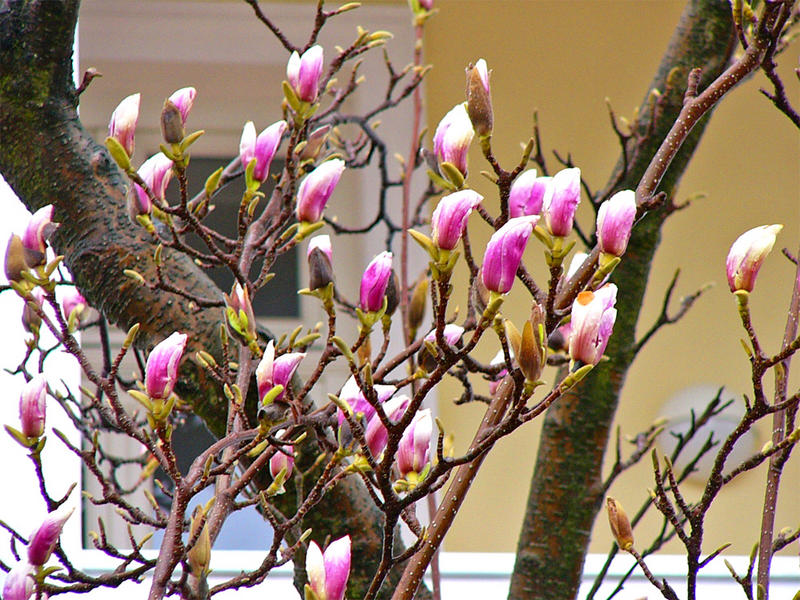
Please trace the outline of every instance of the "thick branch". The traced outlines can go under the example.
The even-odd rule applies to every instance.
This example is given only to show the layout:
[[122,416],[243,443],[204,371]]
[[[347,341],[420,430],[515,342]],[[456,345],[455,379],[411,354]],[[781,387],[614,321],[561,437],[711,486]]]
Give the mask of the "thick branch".
[[[553,408],[546,417],[522,530],[509,598],[560,599],[574,597],[577,592],[593,522],[602,501],[602,462],[619,396],[628,369],[634,358],[635,331],[652,259],[659,242],[664,209],[646,215],[636,227],[625,257],[613,276],[621,291],[617,306],[617,323],[607,351],[612,360],[601,365]],[[722,73],[727,65],[735,40],[728,2],[694,0],[689,2],[640,109],[640,117],[626,152],[609,179],[611,189],[599,192],[601,198],[613,191],[636,188],[683,107],[684,85],[691,70],[700,66],[702,82],[711,82]],[[659,190],[672,194],[703,132],[708,117],[699,120],[678,151],[671,154],[672,166],[658,177],[660,188],[646,186],[648,195]],[[662,95],[654,104],[648,100],[651,89],[658,89]]]

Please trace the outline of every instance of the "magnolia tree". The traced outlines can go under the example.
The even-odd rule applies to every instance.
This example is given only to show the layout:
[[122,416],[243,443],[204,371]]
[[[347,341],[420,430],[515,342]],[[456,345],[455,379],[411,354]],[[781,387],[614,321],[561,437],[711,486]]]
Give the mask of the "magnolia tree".
[[[723,550],[703,546],[705,516],[726,484],[768,461],[761,535],[746,573],[731,572],[746,598],[767,597],[771,556],[800,536],[800,531],[773,532],[782,467],[800,436],[795,420],[800,394],[788,388],[789,360],[799,347],[800,275],[794,282],[783,343],[770,351],[762,346],[748,312],[759,269],[773,247],[782,225],[759,225],[733,241],[724,269],[742,322],[754,386],[737,427],[724,440],[707,436],[702,427],[726,406],[717,398],[693,418],[670,457],[653,453],[653,496],[629,520],[619,501],[605,495],[617,475],[649,454],[662,427],[656,425],[638,435],[635,450],[603,478],[600,465],[624,375],[640,347],[663,325],[679,320],[700,294],[690,295],[672,312],[669,291],[658,323],[637,343],[633,333],[660,227],[675,209],[674,189],[704,126],[702,119],[737,83],[760,68],[774,85],[766,94],[797,127],[800,122],[775,71],[775,59],[800,16],[792,0],[759,3],[691,1],[636,121],[623,130],[611,116],[623,153],[606,189],[591,193],[571,161],[548,173],[536,128],[514,165],[501,165],[494,155],[490,70],[482,58],[467,67],[466,99],[441,118],[430,141],[420,133],[423,29],[436,12],[431,1],[412,0],[409,11],[418,42],[412,64],[398,69],[387,54],[388,85],[363,115],[344,114],[341,106],[359,87],[358,58],[384,46],[388,32],[360,30],[356,39],[324,48],[316,40],[328,21],[359,6],[317,7],[312,33],[297,46],[255,0],[247,3],[287,51],[286,77],[277,121],[259,132],[252,122],[244,123],[238,156],[212,174],[196,197],[187,192],[187,165],[203,131],[187,129],[196,90],[181,88],[165,101],[161,115],[162,151],[142,162],[134,150],[140,95],[132,93],[113,112],[103,147],[87,136],[76,116],[77,98],[96,73],[89,71],[75,90],[69,61],[78,2],[8,2],[0,13],[4,58],[0,78],[0,171],[34,213],[25,229],[10,238],[5,256],[6,292],[23,298],[28,350],[13,371],[28,381],[19,399],[19,420],[5,429],[28,452],[48,515],[32,536],[15,528],[13,515],[2,515],[16,562],[4,563],[6,600],[89,591],[147,577],[150,597],[200,598],[261,583],[275,567],[295,561],[296,588],[311,600],[429,597],[421,585],[486,456],[498,441],[548,413],[539,457],[511,584],[511,598],[568,598],[576,594],[592,521],[604,503],[618,548],[629,553],[664,598],[676,598],[679,582],[659,579],[648,570],[645,558],[675,536],[686,548],[686,598],[696,598],[698,572]],[[114,570],[97,575],[76,568],[58,537],[70,514],[62,508],[73,490],[51,490],[42,471],[43,453],[76,453],[102,490],[88,502],[113,505],[126,522],[164,532],[156,556],[143,551],[150,536],[129,535],[130,548],[114,547],[101,524],[92,544],[118,562]],[[309,260],[306,293],[320,303],[328,321],[305,330],[266,332],[256,321],[252,300],[268,291],[276,259],[297,246]],[[210,558],[222,525],[231,514],[255,504],[274,532],[259,567],[209,586]],[[346,169],[380,169],[379,212],[371,226],[360,231],[326,218],[326,207]],[[454,453],[444,424],[422,405],[448,376],[464,388],[459,401],[484,403],[487,409],[465,453]],[[337,240],[381,227],[389,231],[387,247],[364,265],[359,289],[341,289],[335,276],[345,268],[334,251]],[[414,121],[401,177],[392,180],[386,167],[390,153],[373,124],[406,98],[413,103]],[[217,439],[182,471],[171,434],[188,412],[201,416]],[[42,365],[57,347],[77,358],[87,383],[79,392],[59,390]],[[203,222],[226,185],[241,190],[236,236],[228,238]],[[756,422],[771,420],[772,441],[746,460],[732,465],[731,452]],[[714,462],[700,500],[687,501],[680,486],[706,452]],[[495,188],[490,199],[471,189],[479,168],[468,169],[467,152],[478,144]],[[633,528],[650,508],[662,513],[665,526],[655,540],[634,541]],[[103,364],[92,365],[75,335],[83,328],[101,329]],[[64,411],[85,437],[82,446],[47,426],[46,411]],[[524,289],[531,316],[521,323],[504,317],[504,303],[511,288]],[[542,244],[550,277],[537,282],[521,258],[528,244]],[[142,452],[120,457],[97,432],[111,432],[136,440]],[[150,495],[156,466],[166,474],[171,507],[165,512]],[[220,291],[202,272],[213,265],[227,268],[236,280],[231,290]],[[402,188],[402,222],[394,224],[385,208],[386,191]],[[430,258],[422,277],[409,271],[409,244],[418,244]],[[344,365],[350,376],[332,388],[319,382],[333,364]],[[125,379],[119,366],[129,353],[140,359],[138,381]],[[121,485],[117,470],[133,463],[143,472],[133,487]],[[488,337],[498,352],[489,364],[475,358],[475,346]],[[672,464],[697,435],[706,443],[677,470]],[[121,349],[108,346],[108,322],[128,331]],[[581,200],[596,209],[596,223],[574,221]],[[214,500],[189,511],[190,500],[210,487]],[[478,227],[493,232],[484,248],[469,241]],[[559,367],[551,384],[540,378],[546,364]],[[468,272],[468,286],[450,282],[457,268]],[[414,177],[427,181],[421,196],[411,197]],[[176,181],[180,200],[168,203],[164,192]],[[537,544],[559,551],[559,559],[540,555]],[[57,338],[56,348],[43,344],[43,328]],[[411,533],[406,547],[397,534],[403,522]],[[297,376],[298,366],[313,359],[307,378]],[[423,527],[417,514],[431,506],[430,523]],[[147,490],[144,506],[133,500],[136,489]],[[762,383],[774,375],[774,393],[768,396]],[[476,392],[479,380],[488,380],[488,396]],[[186,240],[191,233],[204,243],[201,249]],[[561,460],[546,460],[557,445]],[[393,335],[401,351],[389,351]]]

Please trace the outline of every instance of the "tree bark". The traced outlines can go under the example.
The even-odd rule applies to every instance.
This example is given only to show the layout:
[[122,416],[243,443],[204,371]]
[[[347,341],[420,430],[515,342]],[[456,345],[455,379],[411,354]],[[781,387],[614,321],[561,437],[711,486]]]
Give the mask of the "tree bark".
[[[602,465],[612,423],[625,377],[634,359],[635,330],[645,291],[651,263],[659,243],[666,211],[662,208],[647,215],[636,225],[625,256],[613,277],[619,288],[616,325],[606,352],[610,359],[593,370],[591,374],[550,409],[546,415],[520,536],[509,596],[510,600],[553,599],[563,600],[577,596],[593,523],[601,504]],[[647,166],[681,110],[688,73],[694,67],[702,67],[702,88],[724,71],[736,45],[729,2],[721,0],[690,0],[640,108],[637,135],[628,143],[629,171],[621,180],[617,177],[623,165],[621,158],[610,178],[608,190],[635,189]],[[701,137],[710,115],[706,115],[692,131],[664,177],[659,189],[671,197]],[[662,98],[654,106],[649,97],[652,89],[661,91]]]
[[[77,115],[78,96],[73,85],[72,62],[73,40],[79,0],[0,0],[0,173],[30,211],[52,203],[55,208],[54,219],[62,224],[51,241],[69,268],[82,295],[112,323],[126,329],[139,322],[138,348],[147,349],[176,330],[190,333],[186,357],[203,348],[220,359],[219,327],[224,318],[221,308],[197,310],[183,297],[138,285],[123,274],[123,269],[135,269],[147,279],[155,280],[153,239],[129,222],[125,201],[127,182],[103,146],[99,145],[84,129]],[[380,559],[382,516],[357,478],[348,478],[338,485],[303,522],[303,526],[313,528],[315,539],[335,538],[353,531],[353,566],[349,593],[353,598],[364,593]],[[216,436],[224,435],[227,409],[225,398],[193,360],[184,360],[177,391]],[[187,256],[165,249],[163,273],[166,279],[200,298],[221,299],[221,291]],[[388,597],[403,568],[394,568],[380,597]],[[284,497],[287,502],[295,496],[290,489]],[[292,515],[294,507],[281,508]]]

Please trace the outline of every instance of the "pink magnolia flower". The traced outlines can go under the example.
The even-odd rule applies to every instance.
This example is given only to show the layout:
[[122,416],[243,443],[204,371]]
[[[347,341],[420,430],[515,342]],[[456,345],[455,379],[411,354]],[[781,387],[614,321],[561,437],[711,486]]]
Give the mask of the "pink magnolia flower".
[[481,203],[484,197],[472,190],[466,189],[445,196],[441,199],[433,213],[431,222],[433,243],[442,250],[454,250],[465,230],[468,218],[474,208]]
[[432,10],[434,2],[434,0],[418,0],[421,7],[428,11]]
[[242,167],[246,168],[252,159],[256,159],[256,164],[253,174],[254,179],[264,183],[268,175],[271,163],[281,142],[282,136],[287,126],[286,122],[281,120],[269,126],[256,136],[255,126],[252,121],[248,121],[244,126],[241,138],[239,154]]
[[617,312],[615,308],[617,289],[615,284],[607,284],[595,292],[587,291],[579,293],[573,304],[571,315],[571,330],[569,336],[569,354],[573,361],[596,365],[602,356],[612,332]]
[[[503,367],[489,382],[489,395],[493,397],[496,393],[502,380],[508,373],[507,367]],[[490,363],[490,366],[505,365],[505,356],[502,349],[495,356]],[[509,347],[509,351],[513,361],[513,349]]]
[[[366,441],[373,457],[377,458],[382,454],[388,441],[388,432],[377,414],[374,414],[368,421],[365,433]],[[384,412],[390,421],[394,423],[400,420],[408,407],[410,400],[408,396],[403,395],[389,399],[382,406]]]
[[184,87],[174,92],[168,99],[168,101],[175,105],[180,112],[182,124],[185,125],[189,113],[193,105],[196,94],[196,89],[193,87]]
[[580,200],[580,168],[567,168],[556,173],[546,190],[543,200],[543,217],[548,230],[553,236],[564,237],[571,232],[575,213]]
[[304,178],[298,187],[296,214],[298,221],[314,223],[320,220],[325,207],[333,192],[345,168],[345,162],[340,159],[333,159],[322,163]]
[[76,315],[76,319],[80,322],[81,317],[88,307],[88,303],[85,299],[75,287],[67,287],[61,295],[61,305],[64,317],[68,322],[74,312]]
[[323,553],[313,540],[309,543],[306,555],[306,571],[310,587],[319,600],[343,600],[349,575],[351,560],[351,541],[349,535],[331,542]]
[[148,357],[145,372],[145,385],[148,396],[154,399],[166,399],[171,395],[177,379],[179,364],[181,360],[187,340],[187,335],[175,332],[155,346]]
[[132,156],[134,152],[135,142],[134,137],[139,115],[139,110],[141,94],[137,93],[127,97],[121,101],[112,113],[109,125],[109,137],[115,138],[125,150],[128,156]]
[[466,108],[465,103],[460,103],[450,110],[439,123],[435,132],[433,140],[433,147],[436,158],[439,163],[446,162],[453,164],[465,177],[467,173],[467,156],[470,144],[474,136],[474,130]]
[[24,386],[20,396],[19,405],[19,411],[22,433],[29,438],[38,438],[44,433],[46,413],[47,382],[43,374],[37,374],[28,382]]
[[60,515],[54,512],[49,514],[31,537],[28,546],[28,560],[31,565],[38,566],[44,565],[49,559],[58,541],[65,523],[71,515],[74,509]]
[[757,275],[766,257],[773,248],[777,235],[784,226],[775,224],[760,226],[743,233],[733,244],[728,254],[726,262],[726,272],[730,290],[733,292],[742,290],[752,292]]
[[512,184],[508,201],[510,216],[513,218],[521,216],[534,215],[538,215],[541,211],[545,194],[548,187],[552,181],[552,177],[537,177],[537,173],[535,169],[530,169],[518,176]]
[[598,243],[602,252],[618,257],[624,255],[631,233],[633,224],[636,214],[636,207],[635,192],[631,190],[623,190],[615,194],[600,206],[597,218],[597,233]]
[[530,235],[539,219],[538,215],[531,215],[511,219],[492,235],[488,243],[481,271],[482,282],[488,290],[503,294],[508,292],[512,286]]
[[318,96],[319,88],[319,82],[323,67],[324,57],[323,47],[316,45],[306,50],[301,57],[296,51],[292,53],[287,64],[287,78],[290,85],[299,99],[306,102],[314,102]]
[[34,566],[24,561],[16,564],[7,574],[4,583],[2,596],[4,600],[28,600],[33,596],[35,589],[35,583],[33,578],[35,571]]
[[[365,422],[369,422],[377,410],[368,401],[359,387],[354,377],[352,376],[346,381],[339,394],[339,398],[349,405],[354,415],[363,414]],[[373,387],[379,402],[384,404],[396,391],[396,387],[389,385],[375,384]],[[345,416],[341,409],[337,409],[338,424],[340,428],[345,421]]]
[[399,471],[404,478],[412,472],[420,473],[427,464],[429,460],[431,436],[433,429],[433,422],[430,409],[425,409],[418,412],[404,432],[399,443],[396,459],[396,463]]
[[[460,342],[464,332],[464,328],[455,324],[446,324],[443,330],[443,336],[446,342],[451,346],[455,346]],[[435,328],[430,332],[428,333],[424,339],[431,342],[436,343],[436,330]]]
[[[139,175],[150,190],[154,197],[164,202],[167,187],[172,176],[172,170],[173,162],[163,154],[159,152],[146,160],[137,171]],[[136,215],[148,215],[152,210],[152,203],[144,188],[134,182],[129,193],[128,211],[133,219]]]
[[[273,479],[277,477],[281,470],[285,468],[287,478],[291,475],[294,463],[294,457],[291,446],[284,446],[282,445],[271,458],[269,464],[270,472]],[[285,430],[281,429],[275,433],[275,438],[280,440],[284,439]]]
[[47,241],[55,226],[52,222],[53,212],[53,205],[47,205],[34,212],[28,222],[21,238],[23,246],[28,250],[33,251],[42,255],[42,263],[44,260],[44,255],[46,251]]
[[392,253],[385,251],[375,257],[368,265],[362,277],[360,287],[360,308],[366,312],[376,312],[381,310],[389,281],[392,274]]
[[[284,390],[288,387],[293,375],[306,353],[287,353],[275,358],[274,342],[270,340],[256,370],[256,376],[259,395],[259,399],[263,401],[266,394],[275,386],[282,385]],[[278,400],[284,396],[286,391],[282,391],[274,400]]]

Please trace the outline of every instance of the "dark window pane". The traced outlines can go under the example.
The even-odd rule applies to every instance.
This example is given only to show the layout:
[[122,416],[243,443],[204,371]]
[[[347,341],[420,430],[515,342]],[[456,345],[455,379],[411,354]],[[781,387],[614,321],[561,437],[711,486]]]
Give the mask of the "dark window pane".
[[[272,269],[276,276],[257,293],[253,302],[255,314],[260,317],[299,317],[299,303],[297,292],[299,287],[297,246],[278,258]],[[203,223],[227,236],[236,237],[238,207],[241,200],[243,183],[234,182],[218,193],[214,200],[215,209],[205,219]],[[201,191],[208,176],[221,166],[227,165],[227,158],[208,158],[192,157],[187,171],[190,198]],[[233,277],[227,269],[221,267],[209,269],[209,274],[223,291],[229,291],[233,284]],[[178,186],[172,182],[166,196],[171,203],[178,203]],[[191,245],[202,251],[206,251],[206,247],[197,236],[191,235],[188,239]],[[273,188],[270,177],[260,190],[268,197]],[[282,167],[282,161],[273,160],[272,172],[278,172]]]

